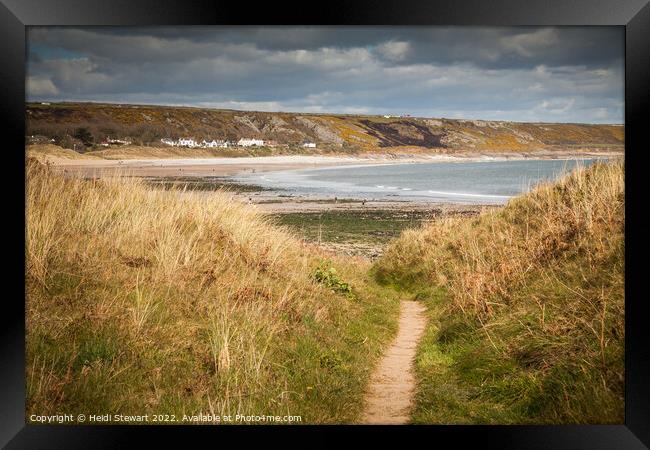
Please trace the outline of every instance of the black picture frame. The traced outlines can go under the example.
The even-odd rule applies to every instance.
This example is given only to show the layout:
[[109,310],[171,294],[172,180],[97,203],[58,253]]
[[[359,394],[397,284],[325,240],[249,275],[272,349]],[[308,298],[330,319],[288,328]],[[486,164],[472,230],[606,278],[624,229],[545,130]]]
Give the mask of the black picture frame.
[[[134,439],[152,430],[147,426],[49,426],[25,424],[25,327],[24,316],[25,276],[24,213],[25,154],[18,149],[24,148],[25,106],[25,45],[26,27],[34,25],[194,25],[222,24],[335,25],[472,25],[495,26],[536,25],[615,25],[625,27],[626,44],[625,91],[626,219],[626,389],[625,421],[623,425],[501,426],[426,426],[386,427],[319,427],[315,426],[250,428],[265,434],[298,430],[318,433],[327,441],[336,430],[345,429],[380,438],[388,432],[412,433],[431,445],[450,439],[455,447],[472,442],[484,448],[545,448],[634,449],[650,447],[650,351],[645,301],[641,282],[645,268],[640,262],[647,249],[642,205],[643,155],[650,151],[644,118],[649,111],[650,49],[650,7],[647,0],[537,0],[524,2],[515,0],[446,0],[442,1],[392,0],[335,1],[296,4],[271,2],[257,5],[232,1],[132,0],[105,1],[97,0],[0,0],[0,41],[2,60],[0,67],[1,110],[5,132],[3,153],[6,176],[1,180],[4,186],[5,226],[5,287],[2,291],[1,355],[0,444],[9,448],[102,448],[125,447],[135,443]],[[188,433],[209,437],[215,445],[225,436],[241,435],[239,427],[174,427],[156,427],[156,437],[167,440]]]

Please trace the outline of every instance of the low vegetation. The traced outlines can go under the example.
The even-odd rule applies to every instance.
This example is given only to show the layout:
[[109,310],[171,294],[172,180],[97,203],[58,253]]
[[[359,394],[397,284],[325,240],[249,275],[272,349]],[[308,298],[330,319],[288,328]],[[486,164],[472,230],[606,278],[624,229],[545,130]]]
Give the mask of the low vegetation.
[[[141,146],[127,145],[98,150],[90,148],[83,152],[77,151],[52,144],[30,144],[27,148],[27,154],[44,162],[49,158],[60,159],[88,159],[121,160],[144,159],[182,159],[205,158],[224,158],[268,156],[300,154],[300,150],[293,148],[248,147],[216,148],[189,148],[167,147]],[[323,149],[320,154],[329,153]]]
[[73,150],[50,144],[29,145],[26,153],[28,157],[38,160],[39,162],[46,163],[50,158],[61,159],[99,159],[99,157],[80,153]]
[[[394,335],[399,302],[396,292],[376,285],[368,275],[368,264],[360,259],[339,259],[293,237],[289,232],[247,206],[230,200],[226,193],[215,192],[209,196],[154,188],[130,177],[87,180],[57,175],[30,157],[27,168],[26,239],[27,415],[60,413],[85,414],[174,414],[179,419],[185,414],[302,415],[302,423],[348,423],[356,420],[363,405],[362,395],[371,370],[384,345]],[[326,269],[322,276],[317,275],[319,266]]]
[[335,268],[330,265],[325,263],[318,266],[314,271],[312,275],[316,281],[330,288],[334,292],[343,293],[351,299],[356,299],[356,296],[350,284],[342,280]]
[[432,223],[418,230],[407,230],[392,244],[373,268],[376,278],[385,285],[393,286],[425,302],[428,307],[430,323],[417,355],[418,394],[413,421],[419,423],[623,423],[624,412],[624,165],[619,161],[578,169],[557,182],[541,185],[532,192],[512,200],[501,210],[488,211],[475,218],[449,219]]

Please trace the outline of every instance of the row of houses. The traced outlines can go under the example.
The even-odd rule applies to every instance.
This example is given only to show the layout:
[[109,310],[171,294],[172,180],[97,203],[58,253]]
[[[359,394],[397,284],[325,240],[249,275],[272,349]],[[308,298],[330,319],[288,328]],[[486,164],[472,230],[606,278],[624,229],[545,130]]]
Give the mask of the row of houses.
[[100,144],[101,146],[108,147],[112,145],[131,145],[132,141],[128,138],[124,139],[115,139],[108,137],[107,138],[103,140]]
[[[196,141],[192,138],[182,138],[175,140],[168,138],[164,138],[160,141],[166,145],[178,147],[199,148],[221,148],[238,147],[269,146],[273,147],[278,145],[273,141],[265,141],[261,139],[247,138],[242,138],[235,142],[224,140],[208,140]],[[316,143],[310,142],[306,142],[301,145],[307,148],[316,148]]]
[[182,138],[175,140],[167,138],[162,138],[161,142],[166,145],[179,147],[200,148],[226,148],[236,146],[242,147],[261,146],[265,145],[264,140],[258,139],[241,138],[239,141],[235,142],[224,140],[208,140],[196,141],[192,138]]

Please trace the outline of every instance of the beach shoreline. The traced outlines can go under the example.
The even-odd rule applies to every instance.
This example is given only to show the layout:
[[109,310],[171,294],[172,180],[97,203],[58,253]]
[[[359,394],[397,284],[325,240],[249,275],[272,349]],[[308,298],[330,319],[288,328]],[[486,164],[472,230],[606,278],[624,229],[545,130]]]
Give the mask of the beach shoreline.
[[[483,207],[494,207],[498,205],[488,201],[477,203],[471,202],[436,200],[400,199],[344,197],[327,194],[317,195],[304,195],[300,193],[267,188],[235,178],[259,173],[346,167],[360,167],[405,164],[484,162],[583,159],[598,157],[609,157],[622,155],[602,152],[580,153],[539,153],[505,154],[421,155],[404,155],[382,154],[359,156],[286,155],[278,156],[171,159],[112,160],[48,158],[48,165],[54,170],[69,176],[78,176],[88,178],[122,176],[143,178],[148,182],[175,185],[183,189],[190,184],[194,184],[192,191],[198,195],[209,196],[210,192],[221,188],[231,192],[233,200],[254,205],[260,210],[270,214],[311,213],[319,212],[388,211],[393,212],[402,210],[427,211],[441,207],[445,210],[475,212]],[[196,193],[196,185],[202,192]]]
[[333,167],[428,163],[473,162],[532,160],[557,160],[620,157],[625,154],[618,152],[535,152],[533,153],[510,153],[480,154],[468,153],[452,155],[392,154],[388,153],[358,156],[338,155],[334,156],[310,155],[290,155],[247,157],[185,158],[161,159],[70,159],[51,157],[46,158],[49,165],[56,170],[87,177],[108,176],[119,174],[142,177],[171,177],[175,176],[194,177],[204,177],[209,176],[226,177],[251,173]]

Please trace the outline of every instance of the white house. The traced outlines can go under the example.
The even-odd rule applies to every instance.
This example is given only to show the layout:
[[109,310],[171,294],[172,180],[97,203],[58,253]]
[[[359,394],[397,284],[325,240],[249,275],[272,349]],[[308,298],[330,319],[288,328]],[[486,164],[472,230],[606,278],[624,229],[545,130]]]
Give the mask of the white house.
[[316,148],[316,143],[310,142],[305,142],[307,143],[303,143],[303,147],[308,148]]
[[231,144],[227,141],[221,140],[213,140],[209,141],[203,140],[201,144],[202,147],[211,148],[226,148]]
[[185,147],[189,147],[193,148],[197,147],[204,148],[226,148],[231,146],[233,144],[231,142],[224,140],[207,140],[203,139],[200,143],[191,138],[181,138],[177,140],[174,140],[170,138],[163,138],[159,140],[164,144],[171,146]]
[[264,145],[264,141],[259,139],[241,138],[237,143],[238,146],[246,147],[255,146],[262,146]]
[[177,145],[179,146],[186,147],[197,147],[198,143],[191,138],[181,138],[177,141]]
[[109,137],[107,137],[102,143],[103,146],[114,145],[129,145],[133,142],[129,139],[113,139]]

